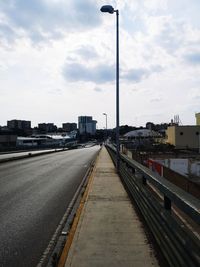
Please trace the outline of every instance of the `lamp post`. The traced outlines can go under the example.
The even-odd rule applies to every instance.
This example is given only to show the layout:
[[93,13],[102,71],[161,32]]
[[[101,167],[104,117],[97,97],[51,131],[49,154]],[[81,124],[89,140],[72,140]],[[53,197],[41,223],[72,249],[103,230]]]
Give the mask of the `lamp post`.
[[105,5],[100,8],[101,12],[111,13],[110,14],[116,13],[116,154],[117,158],[116,163],[117,172],[119,172],[120,157],[119,156],[120,147],[119,140],[119,11],[114,9],[111,5]]
[[103,113],[104,116],[105,114],[106,120],[106,141],[108,136],[107,131],[107,113]]

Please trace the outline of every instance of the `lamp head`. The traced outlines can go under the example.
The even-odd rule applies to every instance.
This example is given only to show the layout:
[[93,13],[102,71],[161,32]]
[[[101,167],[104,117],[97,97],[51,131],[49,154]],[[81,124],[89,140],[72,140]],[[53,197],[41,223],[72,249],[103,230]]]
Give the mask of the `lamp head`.
[[110,5],[105,5],[101,7],[100,11],[103,12],[109,13],[112,14],[114,13],[114,8]]

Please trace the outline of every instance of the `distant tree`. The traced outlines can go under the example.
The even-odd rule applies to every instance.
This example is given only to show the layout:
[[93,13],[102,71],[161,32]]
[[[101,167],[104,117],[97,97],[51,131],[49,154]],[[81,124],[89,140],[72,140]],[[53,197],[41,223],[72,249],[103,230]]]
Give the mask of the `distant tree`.
[[62,128],[57,128],[57,132],[62,133],[66,131]]
[[147,122],[146,124],[146,128],[150,130],[160,131],[161,130],[166,130],[169,125],[170,127],[170,124],[168,123],[155,124],[151,122]]
[[94,138],[99,141],[103,141],[105,138],[106,133],[105,130],[101,129],[97,130],[96,129],[96,133],[94,137]]
[[151,122],[147,122],[146,124],[146,128],[150,130],[155,130],[155,124]]
[[[119,131],[120,135],[123,135],[127,133],[136,129],[136,127],[126,125],[122,125],[122,127],[121,125]],[[115,130],[114,128],[113,130]]]

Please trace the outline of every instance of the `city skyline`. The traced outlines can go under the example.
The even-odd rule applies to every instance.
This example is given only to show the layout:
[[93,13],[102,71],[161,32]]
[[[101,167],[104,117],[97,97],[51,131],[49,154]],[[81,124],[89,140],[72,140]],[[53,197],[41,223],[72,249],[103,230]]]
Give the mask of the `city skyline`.
[[102,115],[105,111],[108,115],[108,128],[115,128],[115,17],[109,14],[104,14],[100,12],[101,5],[110,4],[119,9],[120,15],[120,125],[129,124],[127,125],[143,126],[149,121],[156,123],[168,122],[178,113],[183,124],[195,124],[195,113],[200,111],[200,92],[199,88],[200,80],[200,51],[199,47],[200,35],[200,22],[199,18],[200,2],[196,0],[177,0],[174,4],[173,0],[154,0],[116,1],[84,0],[84,4],[79,0],[53,0],[49,1],[43,0],[27,1],[11,0],[1,3],[0,10],[0,78],[1,82],[0,91],[0,125],[6,125],[7,120],[18,119],[31,121],[34,128],[39,122],[52,122],[59,126],[64,122],[77,122],[78,114],[89,115],[97,120],[99,129],[105,127],[105,117]]

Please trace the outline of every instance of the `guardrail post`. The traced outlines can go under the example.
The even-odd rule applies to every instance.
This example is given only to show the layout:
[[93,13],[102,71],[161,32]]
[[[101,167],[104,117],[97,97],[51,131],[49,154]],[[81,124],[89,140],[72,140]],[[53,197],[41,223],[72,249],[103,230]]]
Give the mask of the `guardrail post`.
[[131,167],[129,163],[124,160],[122,160],[123,164],[127,167],[125,168],[129,170],[129,172],[131,172],[134,176],[135,172],[135,168]]
[[136,169],[132,168],[131,169],[132,174],[135,174],[135,170]]
[[147,184],[147,180],[143,174],[142,178],[142,182],[144,186],[145,185]]
[[166,210],[171,210],[171,201],[168,197],[164,195],[164,206]]

